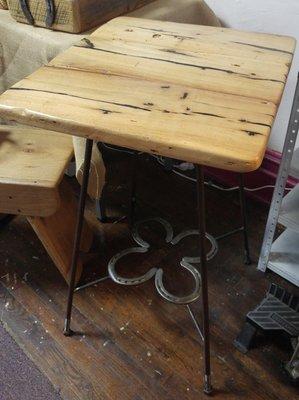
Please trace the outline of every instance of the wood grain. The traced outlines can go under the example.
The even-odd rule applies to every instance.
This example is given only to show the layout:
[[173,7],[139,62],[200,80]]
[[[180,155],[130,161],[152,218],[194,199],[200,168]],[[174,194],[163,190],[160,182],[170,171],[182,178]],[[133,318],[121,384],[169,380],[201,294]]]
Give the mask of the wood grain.
[[[66,281],[69,282],[69,273],[70,269],[78,203],[73,190],[62,178],[66,168],[73,154],[73,146],[71,137],[55,132],[37,130],[33,128],[26,128],[6,126],[0,129],[0,213],[17,214],[25,215],[48,252],[50,256]],[[81,252],[88,252],[91,246],[93,238],[93,234],[85,221],[81,247]],[[77,282],[82,274],[83,261],[80,255],[77,276]]]
[[8,119],[14,119],[21,122],[143,151],[234,171],[245,172],[257,169],[261,163],[283,91],[295,48],[295,40],[289,37],[243,32],[221,28],[189,25],[122,17],[109,22],[90,36],[57,57],[48,64],[14,86],[0,97],[0,115]]
[[51,215],[55,213],[59,207],[60,203],[60,199],[58,187],[67,166],[73,154],[73,147],[71,137],[54,132],[47,132],[30,128],[5,127],[0,128],[0,209],[2,213],[18,214],[43,217]]
[[[78,203],[73,190],[65,180],[60,185],[59,189],[60,203],[59,209],[52,215],[48,217],[28,217],[28,220],[31,225],[57,267],[68,284],[70,280],[70,271],[74,238]],[[77,270],[76,283],[80,279],[83,267],[83,262],[82,255],[90,250],[93,239],[93,233],[85,221],[84,221],[79,260]]]

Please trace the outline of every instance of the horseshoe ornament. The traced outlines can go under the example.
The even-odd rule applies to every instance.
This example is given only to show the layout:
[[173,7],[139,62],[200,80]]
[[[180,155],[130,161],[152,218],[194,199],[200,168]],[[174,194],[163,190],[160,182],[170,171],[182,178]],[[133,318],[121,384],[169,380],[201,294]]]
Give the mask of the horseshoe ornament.
[[159,294],[166,300],[173,303],[183,305],[189,304],[195,301],[199,298],[200,294],[201,286],[201,276],[197,269],[191,265],[186,263],[184,265],[181,261],[181,266],[187,269],[191,273],[193,277],[195,282],[195,286],[193,291],[191,294],[184,296],[176,296],[167,291],[163,283],[163,271],[164,270],[160,269],[156,272],[155,281],[156,288]]
[[[116,271],[116,266],[120,259],[130,254],[141,253],[147,253],[151,247],[151,244],[144,240],[140,233],[140,227],[148,222],[155,222],[163,226],[166,233],[165,242],[175,246],[185,238],[190,236],[199,235],[198,230],[187,230],[174,237],[173,227],[165,220],[161,218],[148,218],[136,223],[132,230],[132,236],[138,247],[133,247],[122,251],[115,255],[110,261],[108,265],[109,274],[112,280],[118,284],[131,286],[142,284],[155,277],[155,285],[158,292],[164,299],[172,303],[186,305],[191,303],[199,298],[201,290],[201,275],[197,268],[191,264],[200,264],[200,257],[183,257],[180,263],[180,266],[186,269],[192,276],[194,280],[194,287],[191,293],[183,296],[176,296],[169,292],[165,287],[163,281],[163,269],[152,268],[142,276],[131,278],[126,278],[119,275]],[[206,237],[209,241],[211,245],[211,249],[207,255],[207,260],[212,259],[216,254],[218,250],[218,245],[216,240],[206,232]]]
[[[155,280],[156,288],[158,292],[163,298],[172,303],[185,305],[193,302],[198,299],[200,295],[201,283],[201,276],[199,272],[191,263],[200,263],[200,257],[184,257],[181,262],[180,265],[191,273],[193,277],[195,282],[195,286],[193,291],[189,295],[183,296],[176,296],[170,293],[165,287],[163,283],[163,270],[159,269],[156,274]],[[174,245],[178,244],[180,241],[187,237],[195,235],[199,235],[198,230],[188,230],[181,233],[171,240],[171,244]],[[216,254],[218,250],[218,245],[216,240],[210,235],[206,232],[206,238],[210,241],[211,245],[211,249],[207,255],[207,260],[212,259]]]
[[156,222],[162,225],[164,228],[166,232],[166,237],[165,239],[166,243],[171,243],[173,239],[173,234],[174,236],[172,225],[171,227],[170,223],[163,219],[158,217],[154,218],[150,218],[142,220],[138,222],[137,222],[133,228],[132,234],[133,238],[137,244],[141,245],[140,246],[149,248],[150,244],[142,239],[142,238],[139,233],[139,230],[140,226],[148,222]]
[[[53,25],[55,18],[55,9],[54,0],[45,0],[46,4],[46,18],[45,22],[47,27],[49,28]],[[35,21],[28,5],[28,4],[27,0],[19,0],[22,11],[27,21],[30,25],[34,25]]]
[[31,25],[34,25],[34,19],[28,6],[27,1],[28,0],[19,0],[21,8],[23,13],[26,18],[27,22]]
[[157,271],[157,268],[153,268],[143,275],[133,278],[126,278],[119,275],[116,271],[116,265],[119,260],[124,257],[130,254],[139,253],[146,253],[150,248],[150,244],[143,239],[140,234],[139,231],[140,226],[148,222],[157,222],[162,225],[165,229],[166,233],[166,242],[170,243],[173,238],[173,230],[170,224],[166,221],[161,218],[150,218],[148,219],[142,220],[136,223],[134,227],[133,226],[132,236],[134,240],[140,247],[135,247],[124,250],[113,257],[109,262],[108,267],[108,271],[110,276],[113,281],[119,284],[128,286],[137,285],[144,283],[154,277]]
[[128,286],[137,285],[144,283],[152,278],[156,273],[157,269],[155,268],[150,269],[148,272],[141,276],[133,278],[129,278],[121,277],[116,271],[116,263],[122,258],[129,254],[142,253],[146,253],[149,249],[145,247],[134,247],[122,251],[114,256],[109,262],[108,267],[108,271],[111,278],[114,282],[119,284]]
[[[208,261],[212,259],[217,253],[219,249],[218,244],[215,238],[209,234],[207,233],[206,232],[206,237],[209,241],[211,244],[211,249],[207,254],[207,259]],[[199,236],[199,231],[197,230],[186,230],[175,237],[171,242],[172,246],[177,244],[183,239],[187,237],[195,235]],[[200,263],[200,257],[184,257],[182,260],[183,263]]]

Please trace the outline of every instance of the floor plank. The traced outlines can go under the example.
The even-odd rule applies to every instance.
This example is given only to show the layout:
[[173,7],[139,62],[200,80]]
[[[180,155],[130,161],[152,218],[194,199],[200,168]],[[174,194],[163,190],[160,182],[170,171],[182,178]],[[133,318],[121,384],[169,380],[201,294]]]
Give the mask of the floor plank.
[[[65,284],[25,219],[18,217],[0,232],[0,313],[2,323],[25,352],[59,390],[63,399],[112,400],[167,400],[204,399],[202,392],[202,351],[198,337],[185,308],[172,305],[159,298],[152,281],[138,287],[125,288],[108,281],[76,294],[73,327],[79,334],[71,338],[64,338],[62,331],[67,292]],[[218,399],[224,399],[295,400],[298,391],[289,384],[282,366],[290,354],[290,348],[281,342],[264,343],[244,356],[231,344],[242,326],[246,313],[261,300],[270,282],[277,282],[294,291],[294,287],[272,274],[264,275],[256,271],[256,263],[248,267],[242,264],[242,238],[239,234],[221,241],[218,255],[209,264],[211,314],[213,379]],[[138,164],[137,183],[137,218],[160,216],[170,221],[176,233],[196,226],[195,193],[193,184],[163,170],[150,157],[142,157]],[[98,246],[85,271],[85,279],[105,275],[108,261],[112,255],[133,244],[126,220],[116,223],[101,224],[94,218],[93,205],[89,204],[87,216],[97,231]],[[182,254],[196,255],[197,242],[192,238],[177,248],[162,247],[147,258],[142,255],[130,257],[120,271],[127,270],[131,274],[148,269],[151,264],[164,266],[168,286],[177,291],[179,287],[178,282],[186,281],[185,290],[189,288],[187,276],[176,266]],[[237,194],[207,189],[208,209],[208,231],[215,236],[238,226],[240,220]],[[109,214],[121,217],[128,210],[129,156],[109,155],[109,185],[106,190]],[[250,202],[250,240],[253,258],[257,261],[267,213],[265,206]],[[162,231],[148,232],[150,239],[160,244]],[[195,304],[193,309],[200,316],[200,304]]]

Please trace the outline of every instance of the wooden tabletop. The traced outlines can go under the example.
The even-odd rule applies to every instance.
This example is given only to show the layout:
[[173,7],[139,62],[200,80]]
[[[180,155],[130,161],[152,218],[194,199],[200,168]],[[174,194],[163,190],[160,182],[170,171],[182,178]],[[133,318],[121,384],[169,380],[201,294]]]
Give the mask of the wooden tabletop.
[[197,163],[241,172],[252,171],[259,167],[263,158],[270,132],[281,98],[295,48],[295,39],[288,37],[244,32],[227,29],[121,17],[104,25],[90,36],[57,57],[51,62],[14,86],[0,97],[0,115],[5,118],[40,127],[94,139],[108,143]]

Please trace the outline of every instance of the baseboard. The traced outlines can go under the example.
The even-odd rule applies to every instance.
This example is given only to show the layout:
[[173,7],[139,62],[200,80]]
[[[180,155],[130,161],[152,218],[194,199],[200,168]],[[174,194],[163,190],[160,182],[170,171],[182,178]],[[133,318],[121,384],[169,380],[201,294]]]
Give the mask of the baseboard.
[[[258,170],[244,175],[246,188],[254,188],[269,185],[275,185],[281,159],[281,153],[268,149],[266,152],[262,165]],[[236,173],[213,168],[206,168],[206,175],[212,179],[226,186],[233,186],[238,185],[238,177]],[[270,204],[272,197],[273,189],[267,188],[253,192],[247,192],[248,197],[252,198],[258,201],[266,204]],[[290,176],[287,182],[287,187],[293,188],[299,181],[299,180]]]

